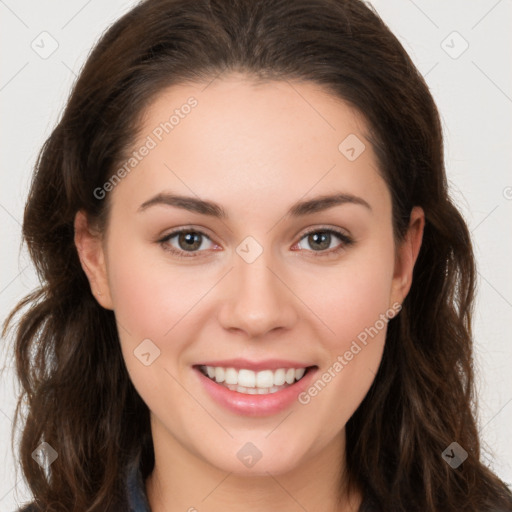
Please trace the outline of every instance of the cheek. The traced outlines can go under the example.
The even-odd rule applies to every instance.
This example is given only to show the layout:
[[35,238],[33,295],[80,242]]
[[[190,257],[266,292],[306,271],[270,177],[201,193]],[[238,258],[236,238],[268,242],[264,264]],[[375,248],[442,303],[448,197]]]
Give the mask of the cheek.
[[168,263],[163,250],[155,246],[145,247],[135,244],[131,245],[123,240],[122,233],[111,240],[110,263],[108,272],[110,288],[116,319],[134,341],[150,338],[161,342],[172,335],[171,331],[177,326],[181,329],[191,309],[205,293],[205,276],[186,267]]
[[306,391],[301,403],[305,405],[309,403],[315,411],[314,415],[334,414],[335,419],[332,428],[336,429],[343,425],[355,411],[364,398],[374,379],[381,360],[385,342],[388,321],[398,312],[389,304],[394,266],[393,261],[394,254],[391,246],[381,243],[378,250],[379,258],[374,257],[374,251],[370,251],[366,254],[360,253],[353,265],[349,262],[330,279],[327,291],[317,298],[316,306],[320,316],[331,332],[322,337],[324,345],[330,357],[324,367],[320,369],[318,378],[310,389]]
[[332,332],[328,338],[330,351],[347,351],[352,341],[368,328],[372,327],[390,307],[390,300],[394,267],[394,253],[392,245],[385,238],[369,245],[355,256],[349,258],[332,273],[323,288],[323,293],[316,298],[318,311]]
[[349,341],[356,339],[361,332],[374,325],[381,315],[389,309],[389,303],[391,279],[384,274],[378,275],[369,272],[365,275],[350,274],[340,282],[336,289],[326,296],[323,310],[330,328],[334,332],[330,344],[332,348],[343,349]]
[[[109,283],[123,356],[130,378],[148,406],[158,408],[159,400],[168,400],[171,395],[176,406],[181,402],[187,407],[186,396],[182,393],[174,378],[180,379],[184,356],[192,334],[198,331],[197,315],[204,313],[205,295],[218,279],[214,271],[204,269],[200,272],[193,267],[169,262],[163,249],[132,243],[120,230],[109,240]],[[146,367],[142,354],[149,354]]]
[[[151,410],[159,410],[171,397],[175,407],[187,407],[187,401],[173,377],[180,378],[177,371],[182,353],[187,344],[187,333],[194,329],[194,306],[205,292],[205,282],[198,278],[198,273],[168,264],[163,255],[156,256],[155,247],[141,247],[139,243],[131,245],[119,230],[109,241],[109,283],[122,351],[128,373],[135,387]],[[149,354],[145,361],[145,354]]]

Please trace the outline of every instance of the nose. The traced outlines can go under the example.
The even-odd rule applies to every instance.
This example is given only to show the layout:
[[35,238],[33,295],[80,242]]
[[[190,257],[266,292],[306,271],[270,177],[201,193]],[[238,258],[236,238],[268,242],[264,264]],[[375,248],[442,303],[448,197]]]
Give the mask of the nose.
[[298,316],[296,309],[298,300],[294,297],[291,286],[267,257],[265,250],[254,262],[248,263],[241,258],[236,257],[234,267],[227,277],[226,288],[218,319],[225,330],[244,332],[248,338],[262,338],[269,332],[291,328],[296,321]]

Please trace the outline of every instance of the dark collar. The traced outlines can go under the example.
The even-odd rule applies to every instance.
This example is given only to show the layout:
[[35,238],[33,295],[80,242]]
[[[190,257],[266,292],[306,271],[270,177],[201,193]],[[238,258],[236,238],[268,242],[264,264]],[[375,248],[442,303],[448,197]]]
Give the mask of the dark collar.
[[129,507],[129,512],[151,512],[146,493],[145,485],[139,465],[139,460],[138,458],[127,468],[126,485],[126,495]]

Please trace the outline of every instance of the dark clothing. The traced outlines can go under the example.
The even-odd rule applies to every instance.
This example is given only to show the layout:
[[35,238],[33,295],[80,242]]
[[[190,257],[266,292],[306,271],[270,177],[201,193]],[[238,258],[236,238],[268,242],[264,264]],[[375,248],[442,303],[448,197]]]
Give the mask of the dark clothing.
[[139,466],[139,461],[138,459],[128,468],[126,482],[126,493],[129,506],[129,512],[150,512],[150,507],[147,499],[144,481]]
[[[123,507],[119,512],[151,512],[151,511],[146,494],[144,481],[139,466],[139,461],[137,458],[127,469],[125,480],[125,491],[127,506],[127,508]],[[18,512],[35,512],[36,510],[34,503],[32,503],[17,511]]]

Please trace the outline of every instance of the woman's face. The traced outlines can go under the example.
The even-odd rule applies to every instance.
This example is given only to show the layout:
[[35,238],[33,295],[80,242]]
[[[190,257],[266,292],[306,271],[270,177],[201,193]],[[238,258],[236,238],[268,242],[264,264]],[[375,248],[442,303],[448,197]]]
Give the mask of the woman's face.
[[[77,245],[100,304],[115,311],[123,356],[134,386],[151,411],[154,441],[170,454],[185,453],[197,462],[240,474],[280,474],[322,455],[343,449],[345,424],[362,401],[374,379],[381,360],[386,334],[386,321],[397,314],[408,289],[423,227],[422,210],[413,210],[409,242],[394,249],[390,194],[377,169],[376,157],[366,136],[368,129],[362,117],[349,106],[312,83],[271,82],[257,85],[242,76],[232,75],[204,84],[175,85],[159,95],[146,112],[132,159],[111,183],[94,193],[112,202],[107,234],[101,244],[77,234]],[[75,226],[80,234],[80,215]],[[170,236],[181,228],[185,233]]]

